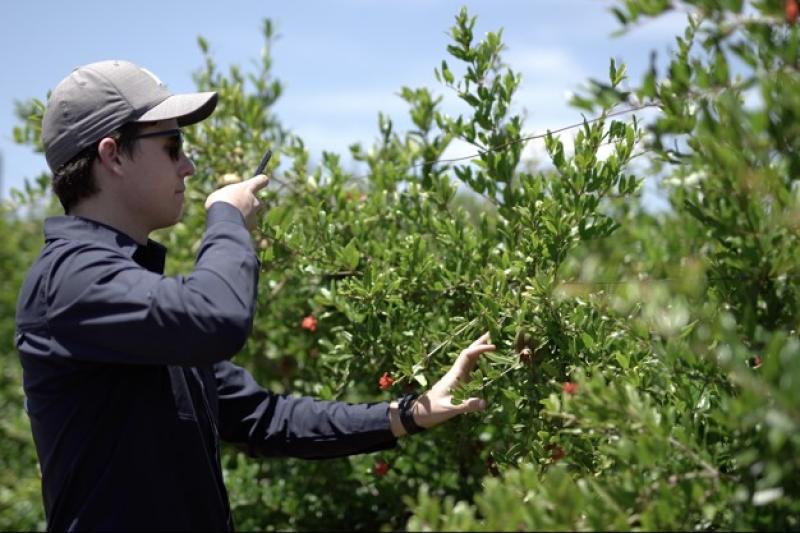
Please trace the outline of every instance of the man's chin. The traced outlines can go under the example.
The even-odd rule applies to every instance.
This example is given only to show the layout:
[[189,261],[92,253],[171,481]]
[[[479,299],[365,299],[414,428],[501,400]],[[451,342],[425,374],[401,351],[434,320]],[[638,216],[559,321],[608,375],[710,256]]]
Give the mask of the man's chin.
[[181,212],[170,220],[165,220],[161,222],[155,227],[152,228],[151,231],[155,231],[172,227],[179,223],[183,217],[183,209]]

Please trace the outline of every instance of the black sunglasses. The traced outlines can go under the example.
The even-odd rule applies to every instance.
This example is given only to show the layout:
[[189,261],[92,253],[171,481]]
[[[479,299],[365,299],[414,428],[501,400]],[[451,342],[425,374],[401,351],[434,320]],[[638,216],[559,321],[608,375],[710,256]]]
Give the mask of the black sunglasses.
[[182,130],[178,129],[170,129],[168,130],[158,131],[140,134],[134,136],[133,139],[137,139],[159,137],[172,137],[176,138],[176,142],[169,145],[167,149],[170,158],[176,161],[179,159],[182,150],[183,142],[183,137]]

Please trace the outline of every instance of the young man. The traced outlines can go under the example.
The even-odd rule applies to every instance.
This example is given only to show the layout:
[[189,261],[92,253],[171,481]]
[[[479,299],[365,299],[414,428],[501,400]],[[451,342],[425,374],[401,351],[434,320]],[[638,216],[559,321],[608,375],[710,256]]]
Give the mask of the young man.
[[178,222],[183,207],[185,182],[195,169],[182,150],[180,127],[206,119],[216,107],[216,93],[173,94],[150,72],[125,61],[103,61],[76,69],[52,92],[43,121],[42,137],[55,191],[67,213],[45,221],[45,246],[22,287],[18,300],[16,341],[24,371],[26,406],[42,471],[43,497],[50,530],[231,530],[233,525],[220,465],[220,440],[247,446],[253,454],[319,459],[393,448],[398,437],[438,424],[460,413],[484,409],[482,400],[474,398],[454,407],[449,390],[468,375],[480,354],[493,349],[486,334],[465,349],[445,376],[420,398],[405,397],[396,403],[353,404],[276,395],[258,386],[248,372],[230,362],[250,333],[255,306],[258,264],[249,233],[259,206],[257,193],[269,180],[263,175],[217,190],[206,199],[207,226],[194,271],[186,276],[164,277],[165,248],[147,238],[152,231]]

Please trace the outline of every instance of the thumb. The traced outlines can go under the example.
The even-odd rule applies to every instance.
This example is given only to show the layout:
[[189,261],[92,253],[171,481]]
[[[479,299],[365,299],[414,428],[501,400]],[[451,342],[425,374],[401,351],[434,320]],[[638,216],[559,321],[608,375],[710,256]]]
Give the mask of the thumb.
[[486,409],[486,403],[484,399],[478,398],[470,398],[465,400],[459,407],[460,407],[463,413],[476,412],[482,411]]
[[252,194],[266,187],[269,182],[269,177],[263,174],[259,174],[245,181],[247,187]]

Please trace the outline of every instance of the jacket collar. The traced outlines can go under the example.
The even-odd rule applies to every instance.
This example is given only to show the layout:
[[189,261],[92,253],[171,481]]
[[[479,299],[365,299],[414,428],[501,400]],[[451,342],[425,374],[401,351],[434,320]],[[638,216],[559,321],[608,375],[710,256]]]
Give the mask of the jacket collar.
[[126,234],[108,225],[86,218],[68,215],[64,216],[49,217],[45,220],[44,231],[46,242],[61,239],[72,241],[100,243],[115,248],[148,270],[163,274],[167,250],[164,246],[148,238],[147,245],[140,245]]

